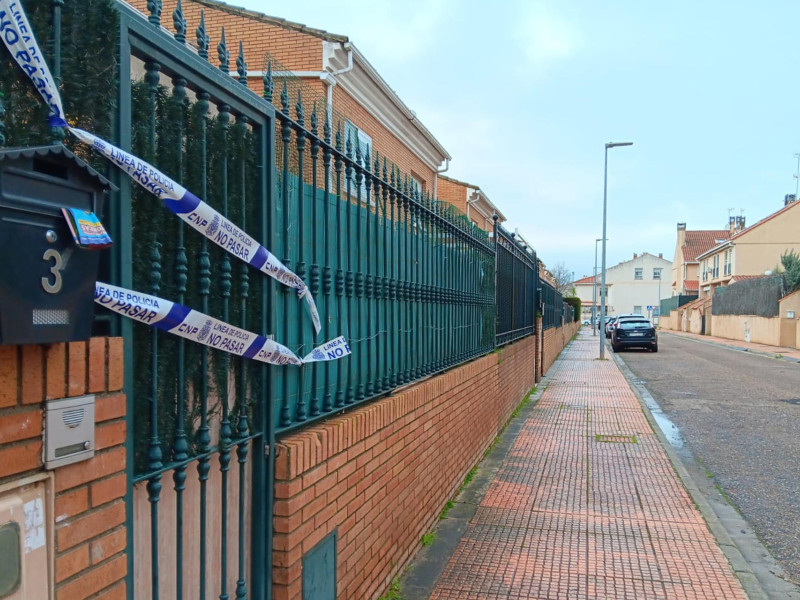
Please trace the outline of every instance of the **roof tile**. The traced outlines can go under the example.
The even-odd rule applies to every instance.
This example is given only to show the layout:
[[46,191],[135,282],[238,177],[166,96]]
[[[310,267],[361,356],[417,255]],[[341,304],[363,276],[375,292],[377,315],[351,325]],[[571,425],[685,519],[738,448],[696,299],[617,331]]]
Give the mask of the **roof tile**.
[[729,230],[697,230],[691,231],[687,230],[682,250],[684,262],[696,262],[697,256],[709,250],[722,241],[730,240],[731,234]]

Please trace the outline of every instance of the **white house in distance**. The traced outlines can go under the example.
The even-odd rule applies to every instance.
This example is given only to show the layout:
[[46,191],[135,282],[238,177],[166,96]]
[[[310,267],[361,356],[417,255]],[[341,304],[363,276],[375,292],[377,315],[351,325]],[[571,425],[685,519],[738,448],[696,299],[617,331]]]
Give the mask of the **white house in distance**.
[[[655,255],[645,252],[641,254],[634,254],[632,259],[606,269],[606,283],[608,290],[606,314],[611,315],[627,313],[639,313],[651,318],[658,315],[658,307],[662,298],[669,298],[672,294],[671,283],[669,279],[672,269],[672,262],[663,258],[662,254]],[[582,320],[591,319],[593,304],[594,277],[588,276],[574,282],[576,294],[581,300],[582,312]],[[601,274],[597,273],[596,312],[598,318],[600,313],[600,292]]]

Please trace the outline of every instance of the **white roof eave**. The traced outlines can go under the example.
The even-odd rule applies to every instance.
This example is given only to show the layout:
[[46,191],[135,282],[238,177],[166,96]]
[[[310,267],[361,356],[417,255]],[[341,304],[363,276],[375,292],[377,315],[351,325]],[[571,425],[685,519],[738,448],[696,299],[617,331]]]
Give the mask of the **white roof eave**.
[[[348,49],[353,52],[353,68],[335,76],[336,82],[380,123],[433,170],[437,170],[445,160],[452,160],[451,156],[382,78],[356,47],[350,44]],[[346,69],[348,64],[347,51],[341,43],[324,41],[323,46],[323,68],[331,72]]]

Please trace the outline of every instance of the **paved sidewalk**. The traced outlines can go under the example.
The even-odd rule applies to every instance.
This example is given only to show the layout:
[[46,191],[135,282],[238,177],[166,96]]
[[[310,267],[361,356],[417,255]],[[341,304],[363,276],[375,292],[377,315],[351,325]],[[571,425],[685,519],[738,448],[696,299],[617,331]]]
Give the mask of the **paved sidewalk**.
[[784,359],[794,362],[800,362],[800,349],[776,346],[754,342],[749,342],[686,332],[664,329],[659,331],[659,335],[663,334],[681,336],[699,341],[721,345],[731,348]]
[[746,599],[740,583],[678,477],[628,383],[613,360],[597,361],[597,340],[587,328],[565,350],[548,373],[548,384],[538,403],[530,411],[433,590],[430,600],[615,599]]

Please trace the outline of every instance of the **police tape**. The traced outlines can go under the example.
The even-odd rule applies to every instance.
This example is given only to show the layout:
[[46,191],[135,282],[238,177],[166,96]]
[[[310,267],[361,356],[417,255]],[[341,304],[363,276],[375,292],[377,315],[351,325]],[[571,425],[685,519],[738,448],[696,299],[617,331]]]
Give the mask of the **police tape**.
[[347,341],[342,335],[314,349],[301,359],[288,348],[266,337],[231,325],[185,306],[154,296],[96,281],[94,302],[114,312],[141,323],[224,352],[274,365],[292,365],[299,366],[310,363],[335,360],[351,354]]
[[291,271],[276,257],[239,227],[189,191],[151,165],[135,156],[118,148],[96,136],[80,129],[70,127],[68,131],[124,171],[143,188],[162,200],[165,206],[190,226],[226,251],[287,286],[295,288],[299,297],[306,300],[316,333],[321,329],[320,320],[314,300],[308,288],[301,278]]
[[17,0],[0,0],[0,34],[5,44],[12,56],[33,82],[37,90],[51,110],[48,119],[50,125],[56,127],[63,127],[67,126],[59,92],[34,36],[22,6]]
[[298,297],[305,298],[316,334],[320,332],[321,326],[317,307],[305,282],[245,231],[172,179],[145,161],[84,130],[71,127],[65,121],[60,95],[36,41],[21,5],[13,0],[0,0],[0,35],[13,57],[33,82],[37,90],[50,108],[49,123],[53,126],[65,127],[81,142],[88,145],[126,173],[143,188],[157,197],[175,214],[191,227],[221,248],[283,284],[296,290]]

